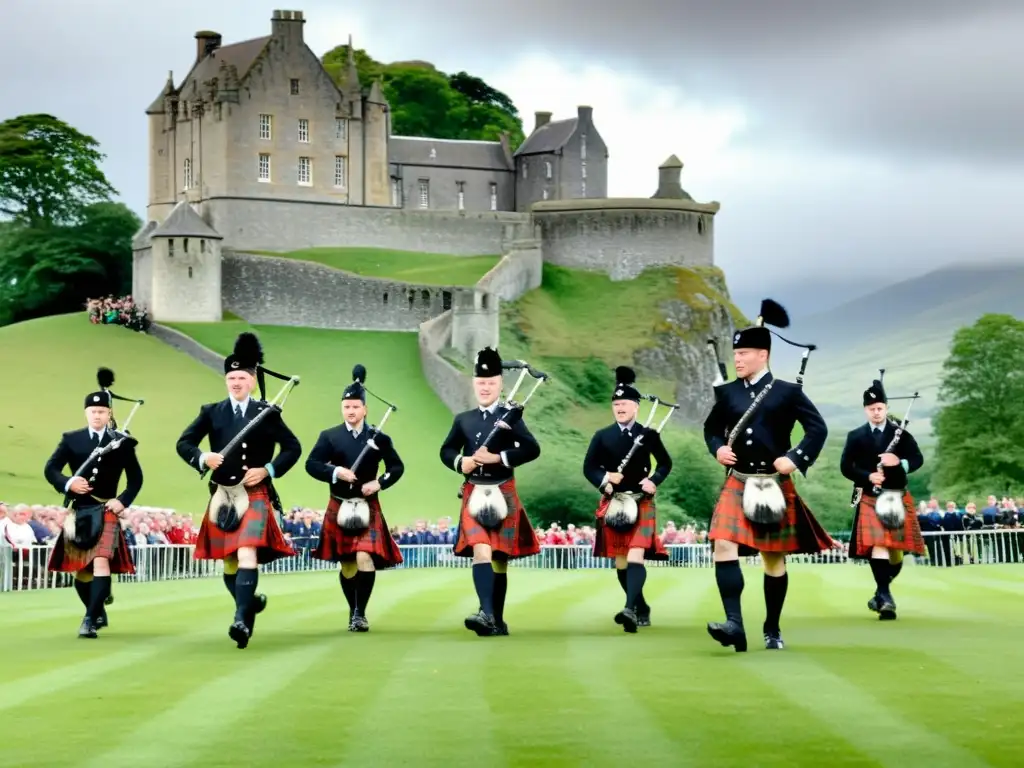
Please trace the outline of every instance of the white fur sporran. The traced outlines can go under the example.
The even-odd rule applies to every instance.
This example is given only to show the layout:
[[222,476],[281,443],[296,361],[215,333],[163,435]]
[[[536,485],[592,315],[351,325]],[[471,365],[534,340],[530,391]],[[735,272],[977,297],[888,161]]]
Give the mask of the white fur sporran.
[[613,494],[605,513],[604,524],[613,530],[620,531],[626,531],[636,524],[638,517],[638,507],[636,495],[624,492],[618,492]]
[[504,496],[498,485],[480,485],[474,484],[469,498],[468,509],[470,516],[486,529],[496,529],[500,527],[508,514],[508,506]]
[[364,498],[351,498],[342,500],[337,513],[337,522],[340,528],[347,533],[357,533],[369,529],[370,517],[370,506]]
[[892,490],[883,490],[876,501],[875,512],[881,524],[889,530],[896,530],[903,527],[905,520],[905,507],[902,491]]
[[752,522],[763,525],[777,525],[784,519],[787,504],[781,486],[775,476],[749,476],[745,478],[742,497],[744,514]]
[[242,483],[233,486],[217,485],[210,502],[208,517],[209,522],[225,532],[232,532],[240,526],[242,519],[249,507],[249,499],[248,492]]

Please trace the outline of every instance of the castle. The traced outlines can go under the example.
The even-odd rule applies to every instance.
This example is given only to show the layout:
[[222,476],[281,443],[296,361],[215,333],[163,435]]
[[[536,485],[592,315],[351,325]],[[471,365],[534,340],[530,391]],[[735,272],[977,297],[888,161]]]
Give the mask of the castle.
[[[157,321],[220,321],[225,309],[251,322],[334,328],[418,331],[427,378],[451,407],[463,401],[463,377],[439,354],[449,348],[465,355],[485,344],[497,344],[499,304],[540,286],[542,262],[604,272],[616,280],[631,279],[650,266],[713,266],[714,219],[719,203],[698,203],[680,187],[682,164],[673,154],[658,170],[658,186],[651,198],[607,198],[607,149],[585,105],[574,118],[552,121],[550,113],[538,112],[533,131],[514,153],[505,135],[498,142],[458,141],[390,135],[390,109],[379,82],[360,83],[349,44],[348,70],[339,87],[304,41],[302,11],[273,11],[271,35],[224,46],[218,32],[197,32],[195,64],[178,87],[171,76],[147,111],[150,150],[147,222],[133,242],[133,295]],[[250,253],[319,247],[360,246],[458,255],[497,254],[502,259],[475,287],[419,285],[349,275],[311,263]]]

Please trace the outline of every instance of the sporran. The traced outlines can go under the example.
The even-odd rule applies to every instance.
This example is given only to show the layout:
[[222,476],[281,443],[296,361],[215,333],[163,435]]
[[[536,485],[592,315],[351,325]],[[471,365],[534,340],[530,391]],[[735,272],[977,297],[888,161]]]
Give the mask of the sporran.
[[508,514],[508,506],[504,496],[498,485],[487,485],[473,484],[468,503],[468,509],[470,516],[486,529],[493,530],[500,527]]
[[752,475],[748,476],[738,473],[734,473],[744,484],[742,496],[743,511],[748,520],[759,525],[778,525],[784,518],[787,506],[785,498],[777,475]]
[[63,530],[66,542],[78,550],[87,551],[95,547],[101,536],[104,524],[105,508],[102,504],[83,507],[68,511],[64,521]]
[[905,507],[902,491],[894,490],[883,490],[876,500],[875,511],[880,523],[889,530],[897,530],[903,527],[905,520]]
[[338,526],[345,532],[349,534],[358,534],[368,529],[370,522],[370,506],[364,498],[352,498],[350,499],[341,499],[336,518]]
[[238,529],[249,506],[248,490],[241,483],[233,486],[217,485],[211,499],[208,517],[209,522],[225,533],[231,533]]
[[621,532],[627,531],[636,524],[638,517],[638,501],[639,495],[626,492],[618,492],[613,494],[604,515],[604,524],[610,529]]

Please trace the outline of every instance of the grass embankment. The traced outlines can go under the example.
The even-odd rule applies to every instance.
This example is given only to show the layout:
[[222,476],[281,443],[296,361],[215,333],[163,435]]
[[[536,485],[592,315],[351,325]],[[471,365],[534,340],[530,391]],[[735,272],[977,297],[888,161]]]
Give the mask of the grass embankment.
[[[226,634],[235,607],[219,579],[115,585],[109,627],[88,643],[75,637],[82,610],[71,589],[0,595],[0,655],[0,711],[14,728],[2,751],[4,765],[35,766],[96,766],[249,766],[256,768],[309,765],[598,767],[637,764],[661,766],[1018,766],[1024,747],[1024,733],[1018,725],[1024,671],[1016,659],[1024,613],[1011,608],[1024,585],[1017,566],[983,566],[943,569],[907,566],[895,586],[900,620],[882,624],[864,606],[874,587],[866,567],[793,565],[783,619],[785,651],[763,651],[760,570],[748,569],[744,605],[750,652],[739,655],[708,638],[703,622],[720,619],[722,610],[711,569],[651,569],[645,586],[654,625],[628,637],[612,621],[623,595],[610,571],[524,570],[512,567],[505,616],[512,634],[503,638],[479,638],[462,628],[462,618],[478,608],[468,568],[381,572],[368,612],[370,635],[347,633],[347,610],[333,573],[261,577],[259,588],[271,598],[248,648],[239,652]],[[54,739],[55,711],[87,713],[64,718]],[[477,739],[467,751],[467,723]]]
[[461,286],[472,286],[499,262],[500,257],[495,255],[456,256],[445,254],[418,252],[362,247],[323,247],[297,250],[289,252],[249,251],[249,253],[308,261],[367,277],[385,278],[417,284]]
[[[91,326],[83,313],[47,318],[0,328],[0,367],[7,373],[0,381],[0,396],[8,405],[2,425],[5,430],[4,462],[0,469],[0,498],[13,502],[58,503],[63,499],[42,479],[43,466],[63,432],[83,426],[83,397],[96,387],[95,369],[102,364],[118,374],[114,392],[145,399],[130,428],[140,441],[138,450],[146,480],[138,504],[202,513],[206,499],[205,485],[175,454],[175,443],[181,432],[196,415],[200,405],[226,397],[223,377],[152,337],[111,326]],[[281,327],[257,327],[270,369],[303,377],[285,405],[285,419],[303,444],[303,462],[321,429],[340,422],[339,399],[357,361],[368,368],[368,386],[400,406],[386,426],[408,468],[405,478],[383,496],[388,521],[396,524],[452,512],[457,478],[442,473],[436,451],[450,424],[450,415],[427,384],[420,368],[416,335],[404,333],[332,331]],[[277,483],[285,506],[306,505],[322,508],[326,503],[325,486],[306,475],[301,463]],[[239,320],[212,324],[181,324],[176,327],[222,355],[230,352],[236,335],[249,326]],[[379,419],[385,408],[371,399],[371,420]],[[276,393],[281,383],[268,377],[269,397]],[[123,421],[129,410],[120,403],[115,412]]]

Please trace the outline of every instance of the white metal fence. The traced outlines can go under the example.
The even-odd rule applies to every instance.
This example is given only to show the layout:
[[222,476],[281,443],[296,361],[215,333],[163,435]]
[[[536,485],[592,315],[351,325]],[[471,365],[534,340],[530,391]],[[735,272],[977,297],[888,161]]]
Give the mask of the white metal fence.
[[[919,565],[954,567],[973,564],[1024,563],[1024,529],[998,529],[954,533],[946,532],[924,533],[927,555],[908,560]],[[193,545],[152,545],[130,547],[136,568],[136,574],[116,576],[118,582],[144,582],[215,577],[222,573],[221,562],[193,560]],[[52,548],[51,543],[20,550],[0,545],[0,592],[70,587],[73,579],[73,574],[49,573],[46,568]],[[542,569],[596,569],[613,567],[613,560],[594,557],[590,546],[543,546],[539,554],[515,561],[512,567]],[[468,568],[472,558],[454,557],[451,545],[399,545],[404,561],[398,568]],[[713,565],[710,546],[706,544],[668,545],[669,560],[648,562],[649,567],[709,568]],[[309,552],[312,542],[294,544],[299,554],[262,566],[263,572],[270,574],[335,570],[337,565],[311,557]],[[789,556],[788,561],[800,563],[842,564],[851,563],[845,552],[834,550],[818,554]],[[746,559],[749,564],[756,564],[759,559],[755,556]]]

